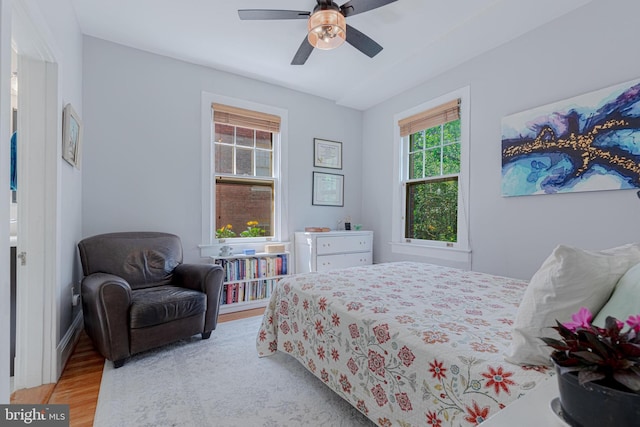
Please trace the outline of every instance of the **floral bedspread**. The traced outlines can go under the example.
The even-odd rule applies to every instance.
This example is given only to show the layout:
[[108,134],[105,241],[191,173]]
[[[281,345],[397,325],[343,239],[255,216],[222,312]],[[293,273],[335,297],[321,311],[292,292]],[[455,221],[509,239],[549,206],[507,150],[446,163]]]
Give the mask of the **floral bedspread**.
[[279,350],[293,356],[328,386],[380,426],[472,426],[478,424],[533,388],[553,372],[545,367],[521,367],[504,362],[503,355],[509,346],[511,325],[527,283],[519,280],[421,263],[399,262],[336,270],[331,272],[294,275],[280,281],[269,302],[257,338],[259,356],[267,356]]

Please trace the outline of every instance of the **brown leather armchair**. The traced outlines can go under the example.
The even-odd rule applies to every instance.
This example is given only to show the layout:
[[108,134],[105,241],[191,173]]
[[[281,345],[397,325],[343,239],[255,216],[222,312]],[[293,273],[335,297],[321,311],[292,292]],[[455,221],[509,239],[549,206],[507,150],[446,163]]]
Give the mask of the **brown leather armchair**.
[[127,358],[133,354],[157,347],[200,333],[203,339],[209,338],[217,323],[224,271],[220,266],[211,264],[183,264],[183,255],[180,237],[171,234],[156,232],[122,232],[98,235],[81,240],[78,245],[84,276],[81,287],[82,303],[85,330],[96,348],[106,359],[113,361],[116,368],[122,366]]

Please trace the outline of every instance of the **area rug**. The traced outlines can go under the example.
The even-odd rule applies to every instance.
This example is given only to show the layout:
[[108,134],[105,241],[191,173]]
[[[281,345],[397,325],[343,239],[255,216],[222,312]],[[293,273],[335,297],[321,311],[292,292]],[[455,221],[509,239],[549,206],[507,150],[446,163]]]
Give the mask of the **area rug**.
[[218,324],[209,341],[196,337],[134,356],[117,370],[109,360],[105,364],[94,422],[95,427],[148,426],[213,426],[217,427],[236,426],[370,426],[375,425],[310,373],[292,357],[282,352],[262,359],[257,356],[255,341],[261,318],[255,317]]

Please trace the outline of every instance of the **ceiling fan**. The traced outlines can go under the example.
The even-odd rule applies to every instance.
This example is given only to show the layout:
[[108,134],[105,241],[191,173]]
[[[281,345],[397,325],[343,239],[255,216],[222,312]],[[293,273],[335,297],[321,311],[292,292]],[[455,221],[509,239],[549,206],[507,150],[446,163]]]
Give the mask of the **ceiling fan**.
[[311,12],[306,11],[259,9],[247,9],[237,10],[241,20],[275,20],[308,19],[308,34],[302,42],[291,63],[293,65],[303,65],[310,55],[314,47],[325,50],[336,48],[346,41],[360,51],[371,58],[378,54],[384,48],[372,39],[346,23],[345,18],[390,4],[398,0],[350,0],[340,6],[330,0],[316,0],[317,4]]

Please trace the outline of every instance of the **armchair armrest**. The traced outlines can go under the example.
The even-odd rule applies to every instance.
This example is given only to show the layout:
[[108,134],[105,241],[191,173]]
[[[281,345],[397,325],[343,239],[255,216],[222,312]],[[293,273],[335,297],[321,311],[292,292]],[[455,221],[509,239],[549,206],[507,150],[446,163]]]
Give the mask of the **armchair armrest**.
[[99,351],[109,360],[116,362],[124,359],[130,355],[129,346],[129,318],[128,314],[131,301],[131,289],[127,281],[118,276],[104,273],[95,273],[87,276],[82,280],[81,291],[85,330]]
[[205,317],[205,327],[203,332],[210,332],[216,328],[222,289],[223,276],[224,272],[221,266],[210,264],[180,264],[174,269],[173,274],[172,285],[200,291],[206,293],[207,297],[207,313]]

